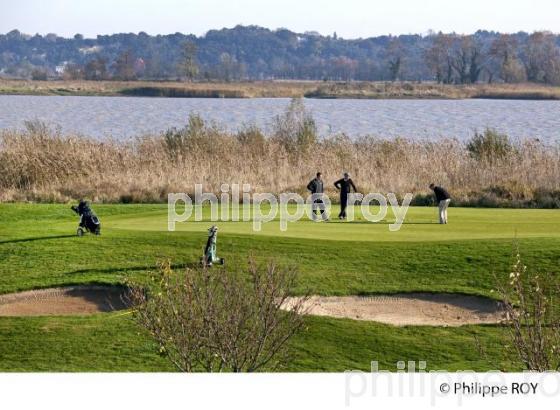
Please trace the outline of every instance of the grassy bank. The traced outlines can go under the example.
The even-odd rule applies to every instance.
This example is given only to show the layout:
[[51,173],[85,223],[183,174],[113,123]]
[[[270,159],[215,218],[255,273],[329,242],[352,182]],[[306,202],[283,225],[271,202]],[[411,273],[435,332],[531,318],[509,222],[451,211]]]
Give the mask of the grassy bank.
[[535,84],[486,84],[454,85],[429,83],[351,82],[349,83],[329,83],[317,86],[317,88],[305,94],[307,98],[337,98],[360,99],[468,99],[472,98],[493,99],[551,100],[560,100],[560,87],[552,87]]
[[351,139],[341,134],[318,139],[312,118],[295,101],[284,116],[277,117],[270,135],[265,135],[256,127],[247,127],[231,134],[215,125],[207,126],[199,116],[192,116],[185,128],[150,137],[145,137],[126,142],[101,141],[78,136],[60,135],[39,124],[29,124],[27,131],[0,131],[0,201],[22,201],[61,202],[86,197],[98,202],[166,202],[168,192],[194,192],[195,184],[202,184],[205,191],[218,192],[222,184],[250,184],[253,192],[306,192],[305,186],[318,170],[324,173],[326,192],[336,201],[337,195],[333,182],[341,177],[343,171],[350,172],[360,192],[392,192],[400,196],[411,192],[415,197],[413,205],[430,205],[434,198],[427,186],[431,181],[449,188],[455,205],[496,207],[531,207],[560,208],[560,147],[546,145],[538,141],[512,142],[505,137],[490,130],[465,144],[453,139],[443,139],[436,142],[366,137]]
[[[219,253],[233,267],[243,266],[251,253],[261,260],[274,258],[283,264],[296,264],[301,274],[297,291],[328,295],[372,294],[419,291],[464,293],[493,297],[494,274],[508,276],[514,236],[518,238],[525,261],[530,268],[557,272],[560,260],[560,216],[553,210],[451,209],[449,226],[435,224],[435,208],[411,208],[401,231],[390,234],[386,223],[372,224],[359,220],[354,223],[334,222],[326,224],[301,221],[290,225],[286,233],[280,232],[277,221],[266,224],[261,234],[253,234],[250,222],[220,222]],[[166,231],[167,208],[163,205],[94,205],[103,225],[102,236],[75,237],[76,218],[67,205],[0,204],[0,293],[63,285],[95,283],[114,284],[130,279],[140,280],[156,269],[158,261],[170,259],[177,268],[197,262],[206,239],[209,211],[204,209],[205,221],[181,223],[175,232]],[[396,327],[368,322],[308,316],[305,330],[290,342],[293,358],[285,371],[341,371],[351,369],[369,370],[371,360],[378,360],[382,368],[394,370],[398,360],[426,360],[429,370],[487,370],[491,369],[520,370],[518,363],[502,351],[504,329],[499,326],[466,326],[457,328],[419,327]],[[126,315],[115,313],[84,317],[0,318],[0,371],[173,371],[153,344]],[[477,348],[477,338],[483,348],[483,353]]]
[[266,98],[271,97],[294,98],[301,97],[306,93],[316,88],[316,83],[311,82],[283,81],[274,82],[270,81],[219,83],[210,82],[206,83],[194,83],[163,81],[85,81],[81,80],[71,81],[35,81],[13,80],[0,80],[0,94],[19,95],[65,95],[88,96],[133,96],[156,97],[215,98]]
[[429,83],[399,82],[334,82],[312,81],[262,81],[219,83],[215,82],[193,83],[166,81],[85,81],[81,80],[69,81],[56,80],[48,81],[0,80],[0,94],[19,95],[66,95],[89,96],[134,96],[157,97],[194,98],[298,98],[302,97],[315,98],[384,99],[454,99],[477,98],[542,100],[560,100],[560,87],[547,86],[536,84],[492,84],[452,85]]

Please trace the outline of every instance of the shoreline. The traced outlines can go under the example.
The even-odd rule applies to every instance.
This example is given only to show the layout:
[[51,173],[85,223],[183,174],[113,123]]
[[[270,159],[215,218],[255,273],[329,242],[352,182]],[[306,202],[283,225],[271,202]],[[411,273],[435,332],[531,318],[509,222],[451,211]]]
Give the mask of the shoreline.
[[445,99],[449,100],[480,99],[555,101],[560,100],[560,87],[555,87],[529,83],[519,84],[496,84],[450,85],[432,83],[396,82],[333,82],[311,81],[273,81],[233,82],[229,83],[197,82],[188,83],[173,81],[73,81],[57,80],[43,81],[0,79],[0,95],[70,96],[138,97],[179,98],[304,98],[317,99],[383,99],[424,100]]

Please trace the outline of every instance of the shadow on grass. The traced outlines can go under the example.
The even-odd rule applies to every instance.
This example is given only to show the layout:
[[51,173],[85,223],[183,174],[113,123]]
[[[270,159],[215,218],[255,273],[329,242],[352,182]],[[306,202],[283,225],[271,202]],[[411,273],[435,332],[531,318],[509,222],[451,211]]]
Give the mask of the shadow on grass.
[[[101,269],[95,268],[87,268],[66,272],[65,271],[65,275],[74,275],[94,273],[120,273],[132,271],[158,271],[158,265],[151,266],[135,266],[115,268],[105,268]],[[192,269],[200,267],[200,264],[192,262],[191,263],[177,264],[172,264],[171,268],[175,270],[188,268]]]
[[41,237],[37,237],[25,238],[9,240],[0,241],[0,245],[4,244],[19,243],[32,242],[34,241],[49,240],[67,238],[73,237],[77,237],[77,235],[73,234],[68,234],[64,235],[49,236]]

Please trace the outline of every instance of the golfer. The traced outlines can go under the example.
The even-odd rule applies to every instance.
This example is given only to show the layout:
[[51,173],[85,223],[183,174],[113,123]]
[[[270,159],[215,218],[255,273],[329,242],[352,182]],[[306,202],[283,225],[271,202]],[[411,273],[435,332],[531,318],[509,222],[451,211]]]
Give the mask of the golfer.
[[447,209],[451,200],[449,193],[443,188],[432,183],[428,186],[435,193],[437,204],[438,202],[440,224],[447,224]]
[[[311,193],[322,196],[323,192],[323,185],[322,176],[321,172],[317,172],[316,177],[308,183],[307,188]],[[313,202],[312,208],[313,214],[313,220],[316,220],[317,212],[319,210],[323,220],[328,221],[327,215],[325,212],[323,200],[320,198],[316,198]]]
[[348,196],[352,188],[356,193],[357,190],[349,174],[346,171],[343,175],[343,178],[335,182],[334,185],[336,189],[340,191],[340,205],[341,209],[339,215],[340,220],[346,219],[346,209],[348,202]]

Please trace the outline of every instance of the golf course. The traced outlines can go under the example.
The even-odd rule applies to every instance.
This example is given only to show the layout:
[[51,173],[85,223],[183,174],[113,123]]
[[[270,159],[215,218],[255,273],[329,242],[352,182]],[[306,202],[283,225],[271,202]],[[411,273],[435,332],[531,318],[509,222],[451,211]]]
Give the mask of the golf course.
[[[288,230],[280,231],[278,220],[263,224],[262,231],[254,232],[251,222],[211,221],[209,209],[203,208],[204,221],[178,223],[174,232],[167,231],[167,205],[92,204],[102,223],[102,236],[76,236],[77,220],[69,205],[0,203],[0,296],[32,290],[84,285],[122,285],[130,281],[141,282],[157,271],[159,262],[169,261],[175,270],[196,265],[202,255],[209,226],[215,224],[219,226],[218,255],[226,260],[226,268],[242,270],[251,256],[262,262],[273,259],[280,265],[295,266],[299,272],[296,295],[341,296],[367,296],[422,293],[467,295],[495,299],[496,278],[507,278],[517,244],[528,270],[557,273],[560,260],[560,214],[558,210],[516,209],[450,208],[448,225],[437,224],[437,209],[433,207],[411,207],[399,232],[390,232],[391,212],[379,223],[366,222],[357,209],[355,221],[314,222],[306,219],[288,224]],[[305,316],[305,328],[289,341],[291,359],[283,371],[298,372],[369,370],[371,361],[378,361],[381,369],[395,371],[397,361],[426,361],[427,370],[522,370],[522,365],[504,349],[506,330],[497,323],[456,326],[395,326],[374,321],[311,315]],[[132,319],[129,310],[84,315],[0,316],[0,371],[174,371],[174,367],[158,351],[157,345]]]

